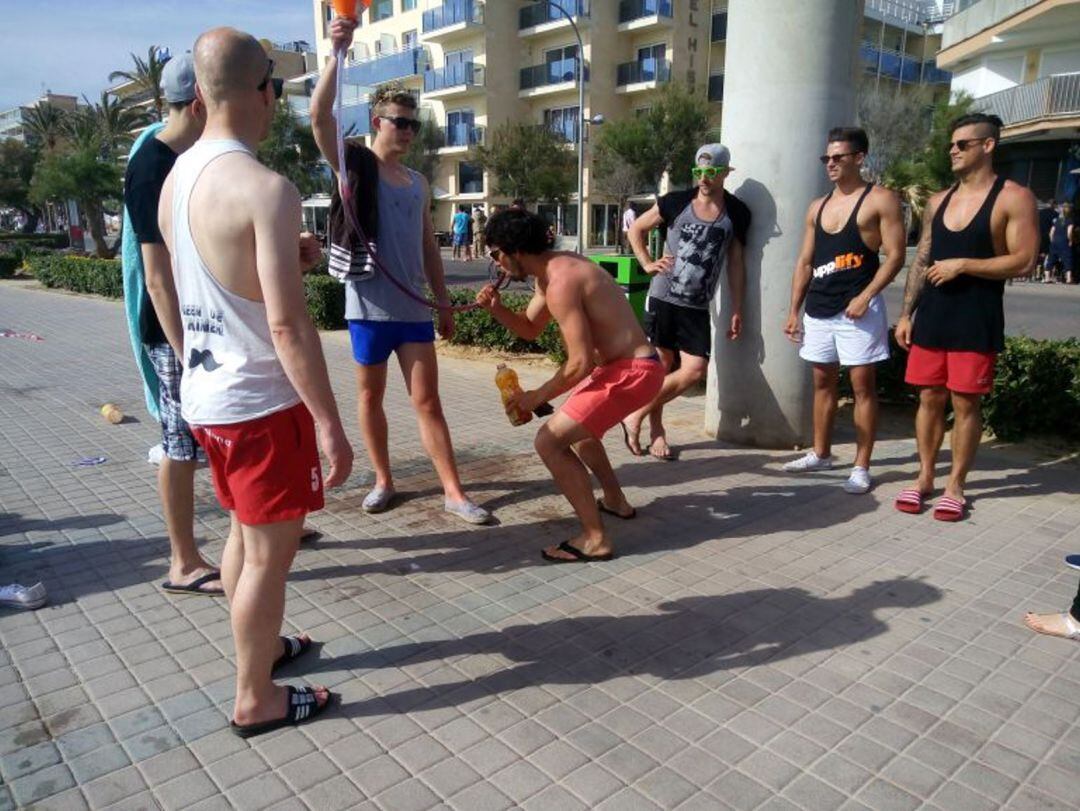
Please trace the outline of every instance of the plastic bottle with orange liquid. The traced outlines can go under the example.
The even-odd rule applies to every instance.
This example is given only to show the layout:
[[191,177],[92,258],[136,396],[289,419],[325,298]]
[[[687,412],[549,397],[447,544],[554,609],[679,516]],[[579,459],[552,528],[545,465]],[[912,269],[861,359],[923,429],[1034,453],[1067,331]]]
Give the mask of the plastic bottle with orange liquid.
[[499,363],[497,367],[495,381],[500,393],[504,407],[512,425],[517,426],[527,423],[532,419],[532,412],[523,412],[516,408],[511,408],[508,404],[511,398],[523,392],[518,377],[515,371],[503,363]]

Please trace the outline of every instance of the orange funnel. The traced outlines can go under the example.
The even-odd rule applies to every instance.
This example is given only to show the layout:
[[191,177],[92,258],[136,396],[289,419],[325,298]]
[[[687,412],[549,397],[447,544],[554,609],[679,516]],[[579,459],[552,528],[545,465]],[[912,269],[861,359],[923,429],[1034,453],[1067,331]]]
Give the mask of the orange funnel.
[[[357,18],[357,12],[358,0],[337,0],[333,0],[333,5],[336,15],[340,17]],[[365,8],[369,6],[370,0],[359,0]]]

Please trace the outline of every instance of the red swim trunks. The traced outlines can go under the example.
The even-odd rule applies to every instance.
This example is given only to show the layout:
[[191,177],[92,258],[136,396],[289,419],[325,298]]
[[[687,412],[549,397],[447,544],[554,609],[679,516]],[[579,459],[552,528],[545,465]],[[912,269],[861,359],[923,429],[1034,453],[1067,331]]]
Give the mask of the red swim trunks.
[[583,426],[598,439],[625,417],[648,404],[659,392],[665,376],[665,370],[658,358],[645,358],[622,359],[594,368],[589,377],[577,385],[560,409],[564,413]]
[[927,348],[912,344],[910,348],[905,377],[907,384],[918,386],[944,386],[951,391],[963,394],[988,394],[993,387],[996,353],[990,352],[959,351]]
[[235,512],[240,523],[252,526],[294,520],[324,506],[322,476],[313,419],[305,406],[299,404],[252,421],[216,426],[192,426],[193,433],[207,456],[217,497],[224,508]]

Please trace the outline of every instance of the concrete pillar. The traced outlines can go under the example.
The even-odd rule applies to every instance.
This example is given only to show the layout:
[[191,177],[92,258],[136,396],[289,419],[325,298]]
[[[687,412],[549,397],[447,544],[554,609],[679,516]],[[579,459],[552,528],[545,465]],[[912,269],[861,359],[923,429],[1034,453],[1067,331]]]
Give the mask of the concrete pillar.
[[788,311],[792,272],[804,233],[804,218],[810,200],[827,189],[827,179],[817,158],[823,152],[828,129],[854,123],[854,91],[863,0],[815,0],[809,3],[786,0],[729,0],[722,141],[730,148],[735,171],[725,184],[751,208],[753,218],[746,251],[747,280],[742,338],[730,342],[726,336],[730,315],[726,280],[722,283],[714,313],[714,349],[708,377],[705,427],[709,434],[720,439],[762,447],[781,448],[809,444],[812,434],[812,395],[810,369],[781,331]]

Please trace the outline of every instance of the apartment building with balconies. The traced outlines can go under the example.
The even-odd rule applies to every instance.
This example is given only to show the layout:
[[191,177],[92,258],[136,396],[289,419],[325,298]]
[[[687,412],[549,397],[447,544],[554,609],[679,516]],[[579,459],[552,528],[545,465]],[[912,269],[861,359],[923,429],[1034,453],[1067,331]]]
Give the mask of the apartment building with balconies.
[[959,4],[959,11],[945,21],[937,66],[953,72],[952,91],[973,95],[979,109],[999,115],[1005,124],[995,163],[1001,173],[1031,188],[1039,199],[1076,199],[1080,165],[1080,0],[965,0]]
[[[710,100],[713,126],[719,129],[722,113],[727,26],[727,0],[423,0],[374,0],[360,18],[346,68],[345,126],[358,136],[370,132],[370,112],[365,95],[377,85],[395,80],[419,96],[421,117],[442,130],[441,162],[433,187],[436,229],[446,230],[456,205],[489,205],[508,202],[493,195],[493,180],[470,160],[470,150],[507,119],[549,127],[574,150],[581,126],[586,143],[584,242],[590,248],[617,244],[618,201],[603,194],[591,178],[589,139],[597,125],[584,123],[599,114],[609,121],[629,116],[650,106],[658,90],[674,79],[695,87]],[[881,81],[904,85],[936,82],[945,89],[947,80],[932,63],[937,23],[931,19],[935,0],[869,0],[863,38],[877,49],[863,59]],[[321,66],[330,55],[328,30],[334,14],[329,0],[312,0],[318,60]],[[578,200],[575,193],[567,204],[538,206],[564,236],[576,237]],[[585,78],[584,110],[580,104],[576,77],[580,66]],[[895,48],[904,52],[895,71],[891,59]],[[555,5],[571,13],[573,26]],[[583,41],[579,50],[574,26]]]
[[65,111],[73,111],[78,107],[79,101],[77,97],[72,95],[56,94],[48,91],[38,99],[28,104],[0,112],[0,140],[11,139],[25,142],[26,138],[23,128],[23,119],[27,110],[45,104],[49,104]]

